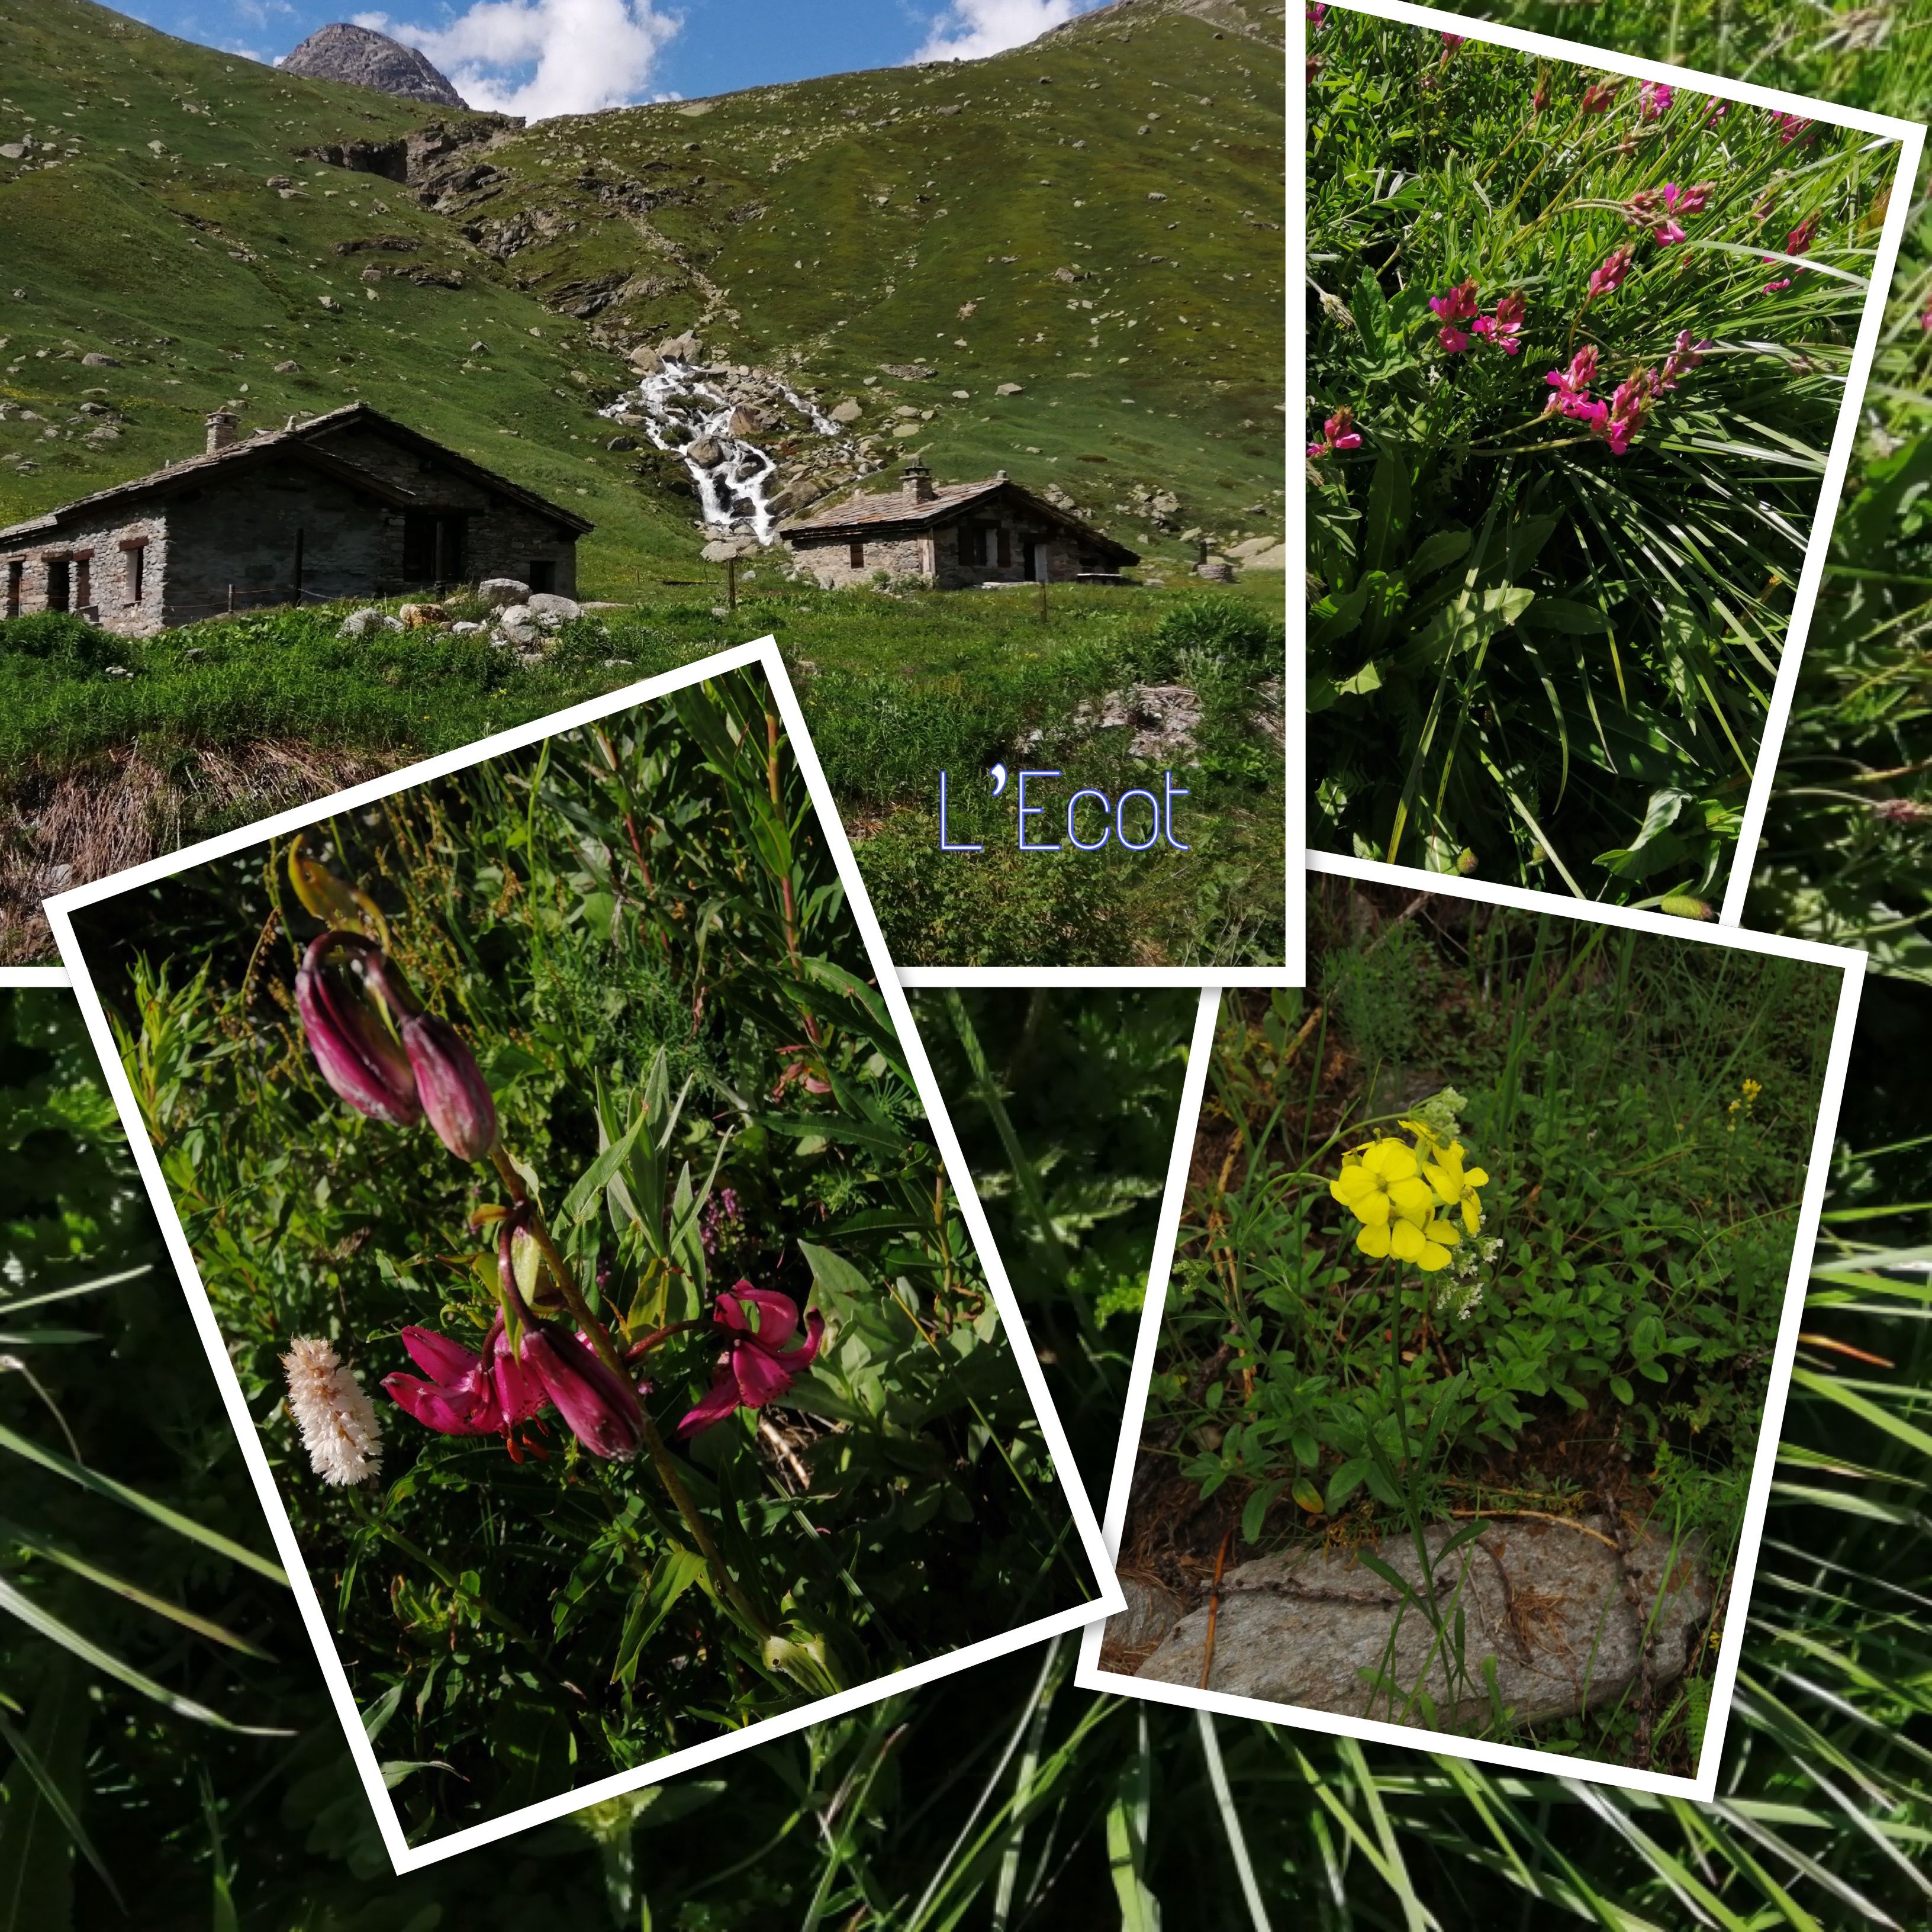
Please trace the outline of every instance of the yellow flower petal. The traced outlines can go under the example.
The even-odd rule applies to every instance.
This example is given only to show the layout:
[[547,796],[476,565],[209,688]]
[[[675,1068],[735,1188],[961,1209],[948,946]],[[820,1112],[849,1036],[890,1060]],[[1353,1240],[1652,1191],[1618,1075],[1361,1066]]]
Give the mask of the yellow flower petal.
[[1426,1272],[1438,1271],[1447,1266],[1450,1258],[1450,1250],[1434,1242],[1424,1242],[1420,1254],[1414,1258],[1417,1267]]
[[1346,1169],[1330,1185],[1331,1196],[1350,1207],[1364,1196],[1374,1194],[1378,1191],[1374,1180],[1358,1167]]
[[1432,1242],[1446,1246],[1453,1246],[1459,1243],[1461,1236],[1452,1224],[1438,1218],[1429,1222],[1423,1230],[1425,1238]]
[[1419,1166],[1412,1151],[1398,1141],[1384,1139],[1373,1144],[1364,1152],[1363,1166],[1384,1184],[1390,1184],[1415,1176]]
[[1389,1252],[1399,1261],[1412,1262],[1418,1260],[1429,1246],[1418,1226],[1406,1220],[1399,1220],[1390,1224]]
[[1392,1182],[1387,1192],[1396,1214],[1420,1227],[1434,1216],[1437,1207],[1431,1189],[1418,1176]]
[[1463,1176],[1464,1183],[1470,1188],[1479,1188],[1487,1184],[1490,1178],[1480,1168],[1467,1169]]
[[[1355,1245],[1364,1253],[1376,1258],[1385,1258],[1390,1252],[1390,1237],[1388,1226],[1385,1224],[1366,1225],[1358,1232]],[[1406,1228],[1408,1224],[1403,1222],[1397,1225]]]
[[1467,1232],[1472,1236],[1478,1233],[1480,1220],[1479,1205],[1472,1192],[1465,1196],[1462,1204],[1462,1220]]
[[1391,1204],[1388,1194],[1377,1190],[1350,1204],[1350,1211],[1366,1224],[1378,1226],[1386,1223],[1391,1216]]

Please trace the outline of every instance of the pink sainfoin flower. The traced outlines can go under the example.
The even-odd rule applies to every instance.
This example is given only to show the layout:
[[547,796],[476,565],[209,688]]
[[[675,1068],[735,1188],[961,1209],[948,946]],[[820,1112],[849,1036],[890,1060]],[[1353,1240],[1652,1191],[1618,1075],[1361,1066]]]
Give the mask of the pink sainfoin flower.
[[1919,317],[1922,330],[1932,331],[1932,306],[1928,306]]
[[1429,306],[1444,326],[1438,330],[1438,341],[1448,353],[1460,353],[1468,347],[1470,337],[1456,324],[1476,317],[1480,311],[1477,284],[1472,278],[1452,287],[1444,296],[1429,298]]
[[1633,250],[1627,247],[1612,250],[1600,267],[1592,273],[1588,285],[1588,296],[1591,299],[1615,291],[1622,285],[1632,263]]
[[1686,240],[1686,231],[1673,220],[1666,220],[1658,225],[1653,230],[1653,238],[1660,246],[1672,246]]
[[1728,104],[1720,100],[1714,104],[1712,111],[1706,118],[1706,125],[1712,124],[1724,118],[1728,111]]
[[1637,94],[1640,117],[1646,121],[1658,119],[1668,110],[1673,97],[1673,90],[1669,85],[1660,82],[1646,82],[1640,86]]
[[1778,130],[1781,142],[1787,145],[1805,137],[1812,131],[1814,124],[1811,119],[1796,114],[1779,112],[1773,114],[1774,124]]
[[1539,113],[1548,103],[1550,98],[1550,87],[1547,73],[1540,72],[1537,82],[1530,96],[1530,104],[1533,116]]
[[1672,350],[1666,359],[1656,384],[1660,391],[1672,391],[1678,386],[1677,377],[1700,366],[1705,354],[1715,346],[1709,339],[1694,341],[1688,329],[1680,332]]
[[791,1298],[776,1291],[757,1289],[742,1279],[734,1289],[719,1294],[713,1319],[733,1336],[728,1354],[720,1360],[711,1390],[680,1421],[675,1433],[681,1439],[719,1423],[740,1406],[759,1408],[782,1396],[815,1358],[823,1338],[825,1322],[816,1310],[807,1317],[806,1338],[796,1347],[787,1348],[800,1329],[800,1310]]
[[1306,446],[1306,455],[1316,459],[1339,449],[1353,449],[1361,446],[1362,438],[1355,428],[1352,408],[1344,404],[1324,421],[1323,440]]
[[1652,371],[1645,368],[1618,386],[1604,418],[1592,424],[1592,433],[1603,436],[1608,442],[1613,454],[1620,456],[1626,452],[1630,436],[1640,428],[1655,395],[1655,379]]
[[1585,396],[1596,378],[1599,354],[1594,345],[1587,344],[1576,351],[1566,370],[1550,370],[1545,379],[1556,392],[1550,400],[1546,412],[1562,408],[1566,400]]
[[1715,183],[1708,181],[1682,188],[1674,183],[1666,183],[1661,192],[1662,205],[1673,214],[1693,214],[1705,212],[1709,195],[1714,190]]
[[1311,31],[1318,32],[1323,26],[1328,8],[1324,0],[1315,0],[1315,4],[1306,6],[1305,10],[1305,20]]
[[1441,37],[1445,54],[1453,52],[1454,50],[1465,43],[1467,37],[1445,32],[1442,34]]
[[1492,314],[1478,317],[1472,324],[1472,332],[1512,357],[1520,352],[1522,345],[1516,338],[1522,333],[1526,313],[1526,298],[1520,291],[1500,298]]
[[[1786,255],[1802,255],[1808,252],[1816,236],[1817,224],[1816,217],[1808,217],[1786,235],[1785,251]],[[1768,294],[1790,287],[1794,278],[1806,272],[1802,264],[1796,268],[1792,275],[1766,283],[1762,292]],[[1775,257],[1766,255],[1763,259],[1768,262],[1775,261]]]
[[1580,112],[1586,115],[1601,113],[1607,110],[1612,104],[1621,84],[1620,81],[1612,80],[1587,86],[1580,103]]

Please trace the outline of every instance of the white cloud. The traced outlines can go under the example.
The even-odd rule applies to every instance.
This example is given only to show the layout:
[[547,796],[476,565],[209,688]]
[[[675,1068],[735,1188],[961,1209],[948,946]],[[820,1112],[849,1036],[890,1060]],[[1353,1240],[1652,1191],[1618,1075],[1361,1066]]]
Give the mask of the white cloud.
[[394,22],[382,14],[357,14],[353,20],[420,50],[449,78],[458,92],[476,109],[522,115],[532,121],[628,104],[643,97],[659,54],[682,24],[677,17],[656,11],[649,0],[477,0],[446,27],[431,28]]
[[926,44],[910,58],[914,62],[984,58],[1025,44],[1084,10],[1071,0],[953,0],[944,14],[934,20]]

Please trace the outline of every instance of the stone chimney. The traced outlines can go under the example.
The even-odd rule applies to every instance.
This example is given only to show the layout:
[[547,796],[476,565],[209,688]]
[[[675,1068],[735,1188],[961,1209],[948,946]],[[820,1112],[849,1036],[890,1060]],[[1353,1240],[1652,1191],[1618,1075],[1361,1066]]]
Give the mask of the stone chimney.
[[208,413],[206,418],[206,453],[213,454],[232,446],[236,441],[237,418],[235,413],[225,409]]
[[937,500],[929,468],[922,461],[916,458],[903,466],[902,472],[905,497],[910,503],[928,503]]

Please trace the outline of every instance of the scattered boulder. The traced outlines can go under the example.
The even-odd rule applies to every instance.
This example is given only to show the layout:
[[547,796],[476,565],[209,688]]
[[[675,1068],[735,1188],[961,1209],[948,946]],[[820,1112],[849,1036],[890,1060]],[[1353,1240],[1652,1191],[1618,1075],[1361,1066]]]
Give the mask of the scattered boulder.
[[1123,1576],[1119,1580],[1126,1600],[1126,1610],[1108,1620],[1105,1631],[1105,1647],[1144,1653],[1159,1646],[1181,1620],[1184,1606],[1172,1592],[1152,1579]]
[[1205,581],[1224,583],[1234,581],[1236,573],[1233,566],[1226,557],[1210,556],[1195,565],[1193,574]]
[[849,424],[858,420],[863,415],[863,406],[856,398],[848,397],[835,405],[827,413],[830,420],[842,424]]
[[477,595],[488,608],[496,609],[524,604],[530,596],[530,586],[518,580],[504,578],[482,580],[477,586]]
[[452,635],[460,636],[472,635],[484,632],[487,627],[480,622],[465,620],[455,622],[451,627]]
[[994,393],[998,396],[1006,397],[1019,394],[1024,392],[1024,386],[1011,382],[997,385]]
[[488,355],[490,352],[487,344],[479,340],[472,341],[469,346],[466,352],[470,356]]
[[701,344],[693,332],[688,332],[681,335],[668,338],[658,344],[657,352],[663,362],[678,361],[694,364],[701,361]]
[[293,185],[291,178],[284,175],[275,175],[267,177],[265,185],[272,189],[287,189]]
[[1284,540],[1268,536],[1258,536],[1245,540],[1232,548],[1230,556],[1246,568],[1264,570],[1286,569],[1286,550]]
[[274,373],[285,374],[302,373],[302,366],[298,362],[292,360],[285,360],[273,365]]
[[528,649],[539,645],[542,636],[536,615],[526,604],[519,603],[503,608],[496,614],[496,626],[502,638],[508,644]]
[[754,407],[742,403],[734,407],[727,425],[728,434],[738,438],[751,438],[764,434],[766,426],[762,414]]
[[686,446],[682,453],[688,461],[700,467],[707,468],[715,467],[723,460],[724,452],[719,442],[709,436],[698,439]]
[[86,352],[81,358],[82,366],[92,368],[120,368],[124,366],[119,359],[100,352]]
[[556,593],[536,592],[527,597],[526,608],[544,629],[554,629],[562,623],[582,616],[582,607],[574,599]]
[[937,374],[936,369],[922,364],[879,364],[881,373],[901,380],[918,381],[929,380]]
[[634,451],[639,446],[635,438],[628,435],[619,435],[608,440],[606,445],[607,451],[614,453],[625,453]]
[[341,305],[337,298],[326,295],[318,297],[319,304],[326,310],[334,312],[340,310]]
[[1087,278],[1084,272],[1066,267],[1061,267],[1053,271],[1052,278],[1058,281],[1069,284],[1076,283]]
[[406,603],[400,607],[397,614],[404,630],[412,630],[448,624],[450,620],[446,609],[440,604],[434,603]]
[[377,606],[362,607],[350,614],[343,621],[336,634],[343,638],[359,638],[381,630],[400,632],[404,627],[400,620],[386,613]]
[[[1442,1622],[1463,1622],[1465,1683],[1451,1685],[1432,1620],[1422,1607],[1423,1580],[1413,1538],[1406,1533],[1386,1538],[1373,1552],[1406,1582],[1406,1598],[1348,1555],[1310,1545],[1240,1564],[1223,1582],[1208,1688],[1282,1705],[1424,1724],[1427,1721],[1406,1694],[1422,1688],[1437,1706],[1438,1727],[1480,1727],[1491,1718],[1485,1671],[1493,1659],[1498,1694],[1517,1726],[1552,1720],[1614,1702],[1638,1676],[1653,1611],[1652,1678],[1660,1687],[1679,1678],[1712,1607],[1712,1588],[1700,1544],[1677,1548],[1650,1530],[1630,1534],[1628,1570],[1606,1516],[1571,1519],[1501,1518],[1440,1565],[1432,1582]],[[1204,1665],[1208,1609],[1205,1603],[1182,1619],[1136,1676],[1198,1687]],[[1462,1526],[1444,1523],[1424,1531],[1432,1560]],[[1398,1694],[1370,1688],[1386,1662]]]
[[135,671],[129,668],[116,664],[111,664],[104,668],[104,675],[110,679],[129,680],[136,676]]
[[628,361],[640,375],[649,375],[661,372],[664,365],[662,356],[646,345],[640,345],[630,352]]
[[1154,190],[1149,192],[1147,197],[1149,201],[1156,202],[1165,202],[1168,197],[1164,192]]

